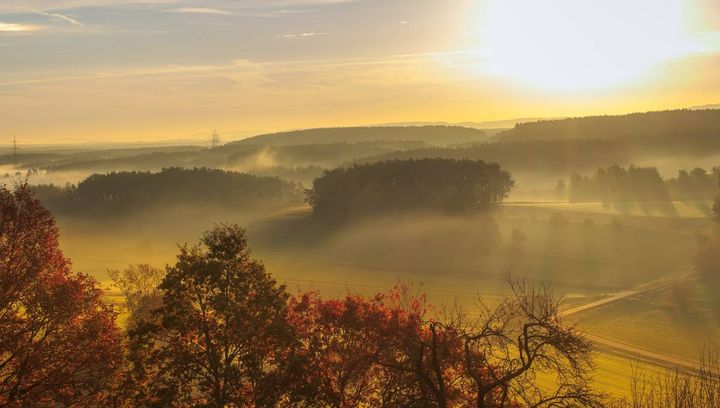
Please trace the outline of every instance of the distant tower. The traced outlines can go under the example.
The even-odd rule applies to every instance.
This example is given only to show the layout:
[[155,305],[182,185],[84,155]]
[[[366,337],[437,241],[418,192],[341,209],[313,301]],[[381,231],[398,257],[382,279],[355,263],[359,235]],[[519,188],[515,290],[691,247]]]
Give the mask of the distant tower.
[[219,146],[221,142],[220,137],[217,131],[218,130],[214,130],[211,137],[211,147],[214,148]]
[[13,138],[12,147],[13,163],[13,167],[16,168],[17,168],[17,154],[18,146],[16,137],[14,134]]

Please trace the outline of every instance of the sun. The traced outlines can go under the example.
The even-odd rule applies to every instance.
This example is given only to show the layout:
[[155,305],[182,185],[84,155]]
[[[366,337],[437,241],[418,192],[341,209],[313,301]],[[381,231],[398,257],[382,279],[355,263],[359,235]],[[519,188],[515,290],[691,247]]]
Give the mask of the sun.
[[481,70],[490,75],[510,78],[536,87],[572,90],[604,88],[631,83],[640,80],[661,62],[693,53],[698,48],[689,34],[685,0],[486,0],[480,8],[477,31],[478,53],[482,57]]

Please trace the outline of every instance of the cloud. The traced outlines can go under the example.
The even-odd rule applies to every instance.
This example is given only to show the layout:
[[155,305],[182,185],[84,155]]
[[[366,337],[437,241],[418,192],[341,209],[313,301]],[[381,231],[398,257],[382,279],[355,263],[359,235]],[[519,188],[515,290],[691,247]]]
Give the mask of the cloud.
[[85,25],[76,19],[61,13],[54,13],[42,11],[37,11],[34,13],[45,16],[64,21],[72,25],[81,27]]
[[284,16],[292,16],[309,14],[310,12],[309,10],[303,9],[282,9],[278,10],[275,10],[271,12],[273,15]]
[[[287,61],[237,60],[209,65],[112,67],[101,73],[87,67],[76,70],[27,75],[0,81],[0,122],[17,127],[17,132],[30,139],[49,140],[54,137],[83,138],[89,140],[101,136],[107,138],[161,138],[171,134],[185,134],[216,125],[223,128],[275,129],[339,125],[357,123],[385,123],[403,116],[415,106],[427,107],[430,100],[433,104],[427,112],[445,111],[449,93],[455,99],[459,86],[451,87],[444,81],[456,82],[455,76],[441,78],[426,71],[426,64],[433,64],[427,57],[379,57],[337,58]],[[472,108],[475,113],[482,103],[476,101]],[[459,104],[468,105],[467,99],[461,98]],[[36,112],[44,112],[39,119]],[[462,90],[468,87],[463,81]]]
[[[55,11],[86,8],[113,7],[117,6],[140,5],[144,6],[151,5],[186,5],[191,9],[195,8],[201,10],[206,8],[207,1],[194,1],[196,2],[177,0],[31,0],[0,0],[0,14],[32,12],[38,9]],[[241,7],[251,5],[264,8],[287,8],[330,5],[354,2],[363,0],[258,0],[254,1],[241,1],[237,2]],[[223,4],[229,5],[233,2],[225,2]],[[194,7],[191,3],[198,4]]]
[[31,13],[37,10],[51,10],[55,11],[86,8],[90,7],[95,8],[102,7],[147,4],[168,4],[177,3],[177,0],[35,0],[31,1],[25,0],[2,0],[0,3],[0,14],[13,13]]
[[[359,58],[295,60],[268,62],[262,62],[242,59],[229,61],[223,64],[209,65],[178,65],[154,66],[119,69],[103,71],[89,71],[50,75],[43,77],[9,79],[5,81],[0,81],[0,88],[46,85],[84,81],[91,81],[108,82],[115,79],[152,77],[167,80],[181,76],[188,77],[208,77],[241,75],[253,79],[255,84],[266,84],[277,81],[268,79],[289,72],[303,72],[303,75],[291,75],[287,78],[289,82],[298,83],[304,83],[303,79],[307,73],[321,71],[338,72],[356,69],[364,75],[372,67],[386,67],[395,66],[408,67],[420,62],[432,61],[432,55],[428,54],[406,55],[388,56],[377,58]],[[325,73],[322,78],[329,78]]]
[[279,38],[291,40],[304,39],[310,39],[316,37],[328,35],[328,33],[326,32],[305,32],[307,33],[291,34],[285,34],[277,36]]
[[199,14],[224,15],[236,15],[236,13],[230,11],[218,9],[211,8],[195,7],[183,7],[175,9],[169,11],[176,13]]
[[31,25],[14,23],[8,23],[0,22],[0,33],[25,33],[29,32],[38,31],[41,27]]

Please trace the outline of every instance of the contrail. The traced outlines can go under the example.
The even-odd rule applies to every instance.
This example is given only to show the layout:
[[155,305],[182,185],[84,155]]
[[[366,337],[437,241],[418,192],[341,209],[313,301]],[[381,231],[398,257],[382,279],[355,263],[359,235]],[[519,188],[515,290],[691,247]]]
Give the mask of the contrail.
[[41,15],[61,20],[73,25],[82,27],[84,24],[76,19],[60,13],[53,13],[42,11],[35,11],[35,13]]

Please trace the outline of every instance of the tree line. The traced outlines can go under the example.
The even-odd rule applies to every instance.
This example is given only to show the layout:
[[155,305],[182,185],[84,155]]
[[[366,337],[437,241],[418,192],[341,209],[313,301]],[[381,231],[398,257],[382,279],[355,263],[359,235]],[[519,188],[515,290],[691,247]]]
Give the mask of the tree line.
[[312,207],[315,215],[324,219],[341,220],[359,216],[407,211],[433,211],[447,213],[471,213],[486,209],[504,199],[514,184],[510,174],[496,164],[480,161],[424,158],[416,160],[397,160],[355,165],[327,171],[314,181],[312,189],[307,191],[307,201]]
[[240,209],[278,208],[302,202],[303,191],[299,184],[285,181],[275,177],[264,177],[241,173],[216,169],[200,168],[187,169],[181,168],[168,168],[158,172],[115,172],[91,175],[76,186],[57,187],[52,185],[43,185],[34,187],[37,195],[46,206],[56,213],[85,214],[120,214],[141,210],[182,206],[207,205]]
[[720,167],[715,167],[709,172],[701,168],[696,168],[690,171],[680,170],[676,177],[663,179],[655,167],[630,166],[626,167],[615,165],[605,168],[600,168],[592,176],[582,176],[576,173],[572,174],[568,184],[563,180],[559,181],[557,187],[558,198],[567,199],[571,202],[580,202],[597,201],[609,203],[655,201],[692,201],[713,200],[717,193],[717,185],[720,178]]
[[700,275],[704,279],[706,284],[711,284],[715,286],[719,286],[720,280],[720,229],[717,228],[720,226],[720,179],[719,177],[717,191],[712,209],[714,217],[715,225],[705,234],[698,234],[696,238],[698,242],[698,251],[693,259],[693,265]]

